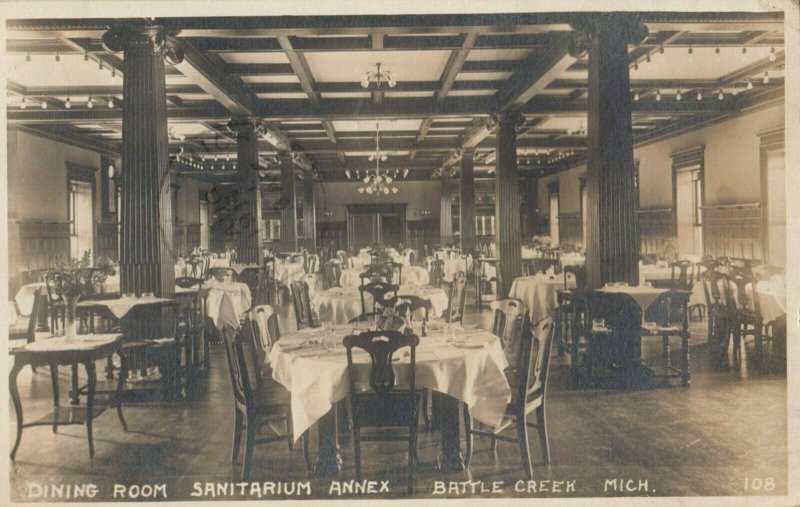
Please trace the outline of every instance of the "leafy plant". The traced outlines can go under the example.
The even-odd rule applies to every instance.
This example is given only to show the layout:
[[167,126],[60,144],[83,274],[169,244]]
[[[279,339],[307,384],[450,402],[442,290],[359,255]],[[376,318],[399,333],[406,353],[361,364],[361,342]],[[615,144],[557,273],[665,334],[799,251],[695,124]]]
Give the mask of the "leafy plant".
[[90,250],[87,250],[81,259],[60,257],[56,259],[55,267],[48,271],[48,277],[55,287],[56,291],[66,299],[76,301],[82,297],[92,297],[109,276],[115,273],[112,262],[106,258],[99,258],[96,266],[91,266]]

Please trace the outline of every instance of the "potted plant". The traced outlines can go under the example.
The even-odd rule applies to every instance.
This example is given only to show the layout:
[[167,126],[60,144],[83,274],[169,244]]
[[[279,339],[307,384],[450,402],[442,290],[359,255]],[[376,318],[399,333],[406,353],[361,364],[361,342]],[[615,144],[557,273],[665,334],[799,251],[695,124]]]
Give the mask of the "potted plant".
[[65,305],[65,316],[66,322],[65,331],[66,339],[71,340],[77,334],[76,307],[80,298],[90,297],[98,292],[101,286],[109,275],[114,271],[112,262],[105,258],[99,259],[96,266],[91,266],[90,251],[86,251],[81,259],[57,257],[55,267],[48,272],[48,278],[52,283],[56,292],[63,298]]

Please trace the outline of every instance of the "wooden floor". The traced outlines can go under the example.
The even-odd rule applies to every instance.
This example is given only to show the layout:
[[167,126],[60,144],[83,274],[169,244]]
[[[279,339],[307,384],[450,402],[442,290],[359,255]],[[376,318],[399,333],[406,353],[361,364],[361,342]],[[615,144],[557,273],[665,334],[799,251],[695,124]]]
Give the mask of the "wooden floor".
[[[520,467],[517,444],[499,443],[494,455],[486,442],[478,441],[470,472],[444,475],[434,469],[440,434],[420,432],[419,453],[421,464],[415,486],[416,497],[437,497],[442,488],[449,488],[451,498],[466,490],[465,496],[504,497],[538,497],[637,495],[660,496],[786,494],[787,473],[786,376],[755,373],[745,357],[740,367],[712,371],[706,366],[704,324],[693,324],[692,386],[638,390],[602,389],[571,389],[566,360],[553,359],[547,402],[547,416],[553,463],[545,468],[532,437],[535,482],[526,483]],[[94,421],[96,455],[90,462],[83,426],[62,427],[56,435],[46,426],[26,430],[15,462],[10,466],[12,501],[36,500],[37,486],[56,484],[96,484],[97,496],[79,500],[113,500],[116,485],[165,484],[168,500],[192,500],[196,484],[238,482],[239,468],[230,466],[232,418],[231,387],[222,347],[213,348],[211,375],[194,398],[180,402],[160,401],[124,406],[130,431],[124,432],[113,410],[105,413]],[[291,498],[276,491],[286,484],[303,498],[309,498],[305,483],[310,480],[311,498],[337,498],[335,482],[307,477],[299,445],[291,452],[284,441],[257,447],[251,480],[259,483],[274,482],[275,498]],[[389,480],[390,497],[406,495],[405,448],[402,443],[364,444],[365,480]],[[33,375],[27,367],[18,379],[27,421],[49,412],[52,403],[49,371],[42,367]],[[340,481],[354,480],[352,440],[344,433],[340,441],[344,463]],[[467,321],[488,325],[490,313],[469,306]],[[294,319],[287,305],[282,306],[281,326],[291,330]],[[68,368],[60,368],[62,394],[68,390]],[[17,429],[11,405],[9,409],[10,445]],[[248,485],[244,497],[238,493],[217,498],[254,498]],[[645,356],[660,349],[660,342],[644,349]],[[490,493],[494,481],[502,481],[500,493]],[[486,492],[480,493],[480,482],[465,486],[462,481],[481,481]],[[317,449],[314,433],[311,449]],[[118,487],[118,500],[125,487]],[[134,487],[123,494],[137,493]]]

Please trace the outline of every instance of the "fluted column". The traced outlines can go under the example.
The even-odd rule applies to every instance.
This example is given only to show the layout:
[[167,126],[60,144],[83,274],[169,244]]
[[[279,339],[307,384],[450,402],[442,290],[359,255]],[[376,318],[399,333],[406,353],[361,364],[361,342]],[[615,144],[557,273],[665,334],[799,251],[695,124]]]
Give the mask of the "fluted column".
[[515,129],[520,117],[513,114],[501,114],[498,119],[496,138],[496,162],[495,201],[496,243],[501,279],[498,285],[498,295],[505,298],[514,279],[521,275],[520,201],[519,197],[516,146],[516,134]]
[[475,216],[476,212],[475,205],[474,159],[474,149],[466,149],[462,152],[461,165],[460,202],[459,213],[460,211],[460,235],[461,247],[464,251],[475,248]]
[[182,60],[182,53],[179,47],[166,37],[163,27],[134,22],[127,22],[115,26],[103,35],[103,44],[106,50],[114,53],[124,51],[123,96],[122,164],[125,169],[122,185],[120,272],[121,291],[137,293],[152,292],[159,296],[171,296],[174,291],[174,257],[170,188],[164,57],[174,64]]
[[280,216],[280,239],[281,251],[288,252],[297,250],[297,219],[294,166],[292,152],[279,152],[281,193],[280,203],[281,207]]
[[313,175],[311,172],[306,172],[303,184],[303,219],[304,245],[307,250],[311,252],[316,252],[316,223]]
[[605,282],[622,281],[638,285],[638,268],[639,236],[637,231],[630,87],[629,75],[628,44],[641,42],[647,36],[647,29],[637,17],[628,14],[613,13],[594,16],[579,27],[573,45],[573,52],[579,54],[586,49],[589,53],[588,88],[588,145],[587,168],[588,211],[587,222],[587,280],[590,288],[601,287]]
[[237,145],[237,153],[236,190],[237,194],[236,213],[236,221],[234,231],[239,262],[246,264],[260,264],[261,252],[261,240],[259,236],[260,210],[259,161],[258,144],[258,136],[254,122],[245,118],[232,119],[229,125],[230,130],[236,133]]
[[445,245],[452,242],[453,238],[452,215],[452,181],[449,169],[443,167],[441,179],[440,219],[440,244]]

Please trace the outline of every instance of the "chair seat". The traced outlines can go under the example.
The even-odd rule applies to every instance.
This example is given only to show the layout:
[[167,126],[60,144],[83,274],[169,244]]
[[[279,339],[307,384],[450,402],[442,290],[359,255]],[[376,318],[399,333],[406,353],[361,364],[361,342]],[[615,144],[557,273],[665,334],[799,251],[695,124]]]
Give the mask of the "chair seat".
[[9,339],[22,338],[26,338],[27,336],[29,324],[29,320],[24,318],[19,318],[14,322],[9,324]]
[[409,407],[410,399],[409,391],[396,389],[385,395],[374,393],[359,394],[354,401],[354,417],[358,418],[359,426],[406,426],[417,419],[417,412],[422,396],[421,392],[417,391],[411,407]]

